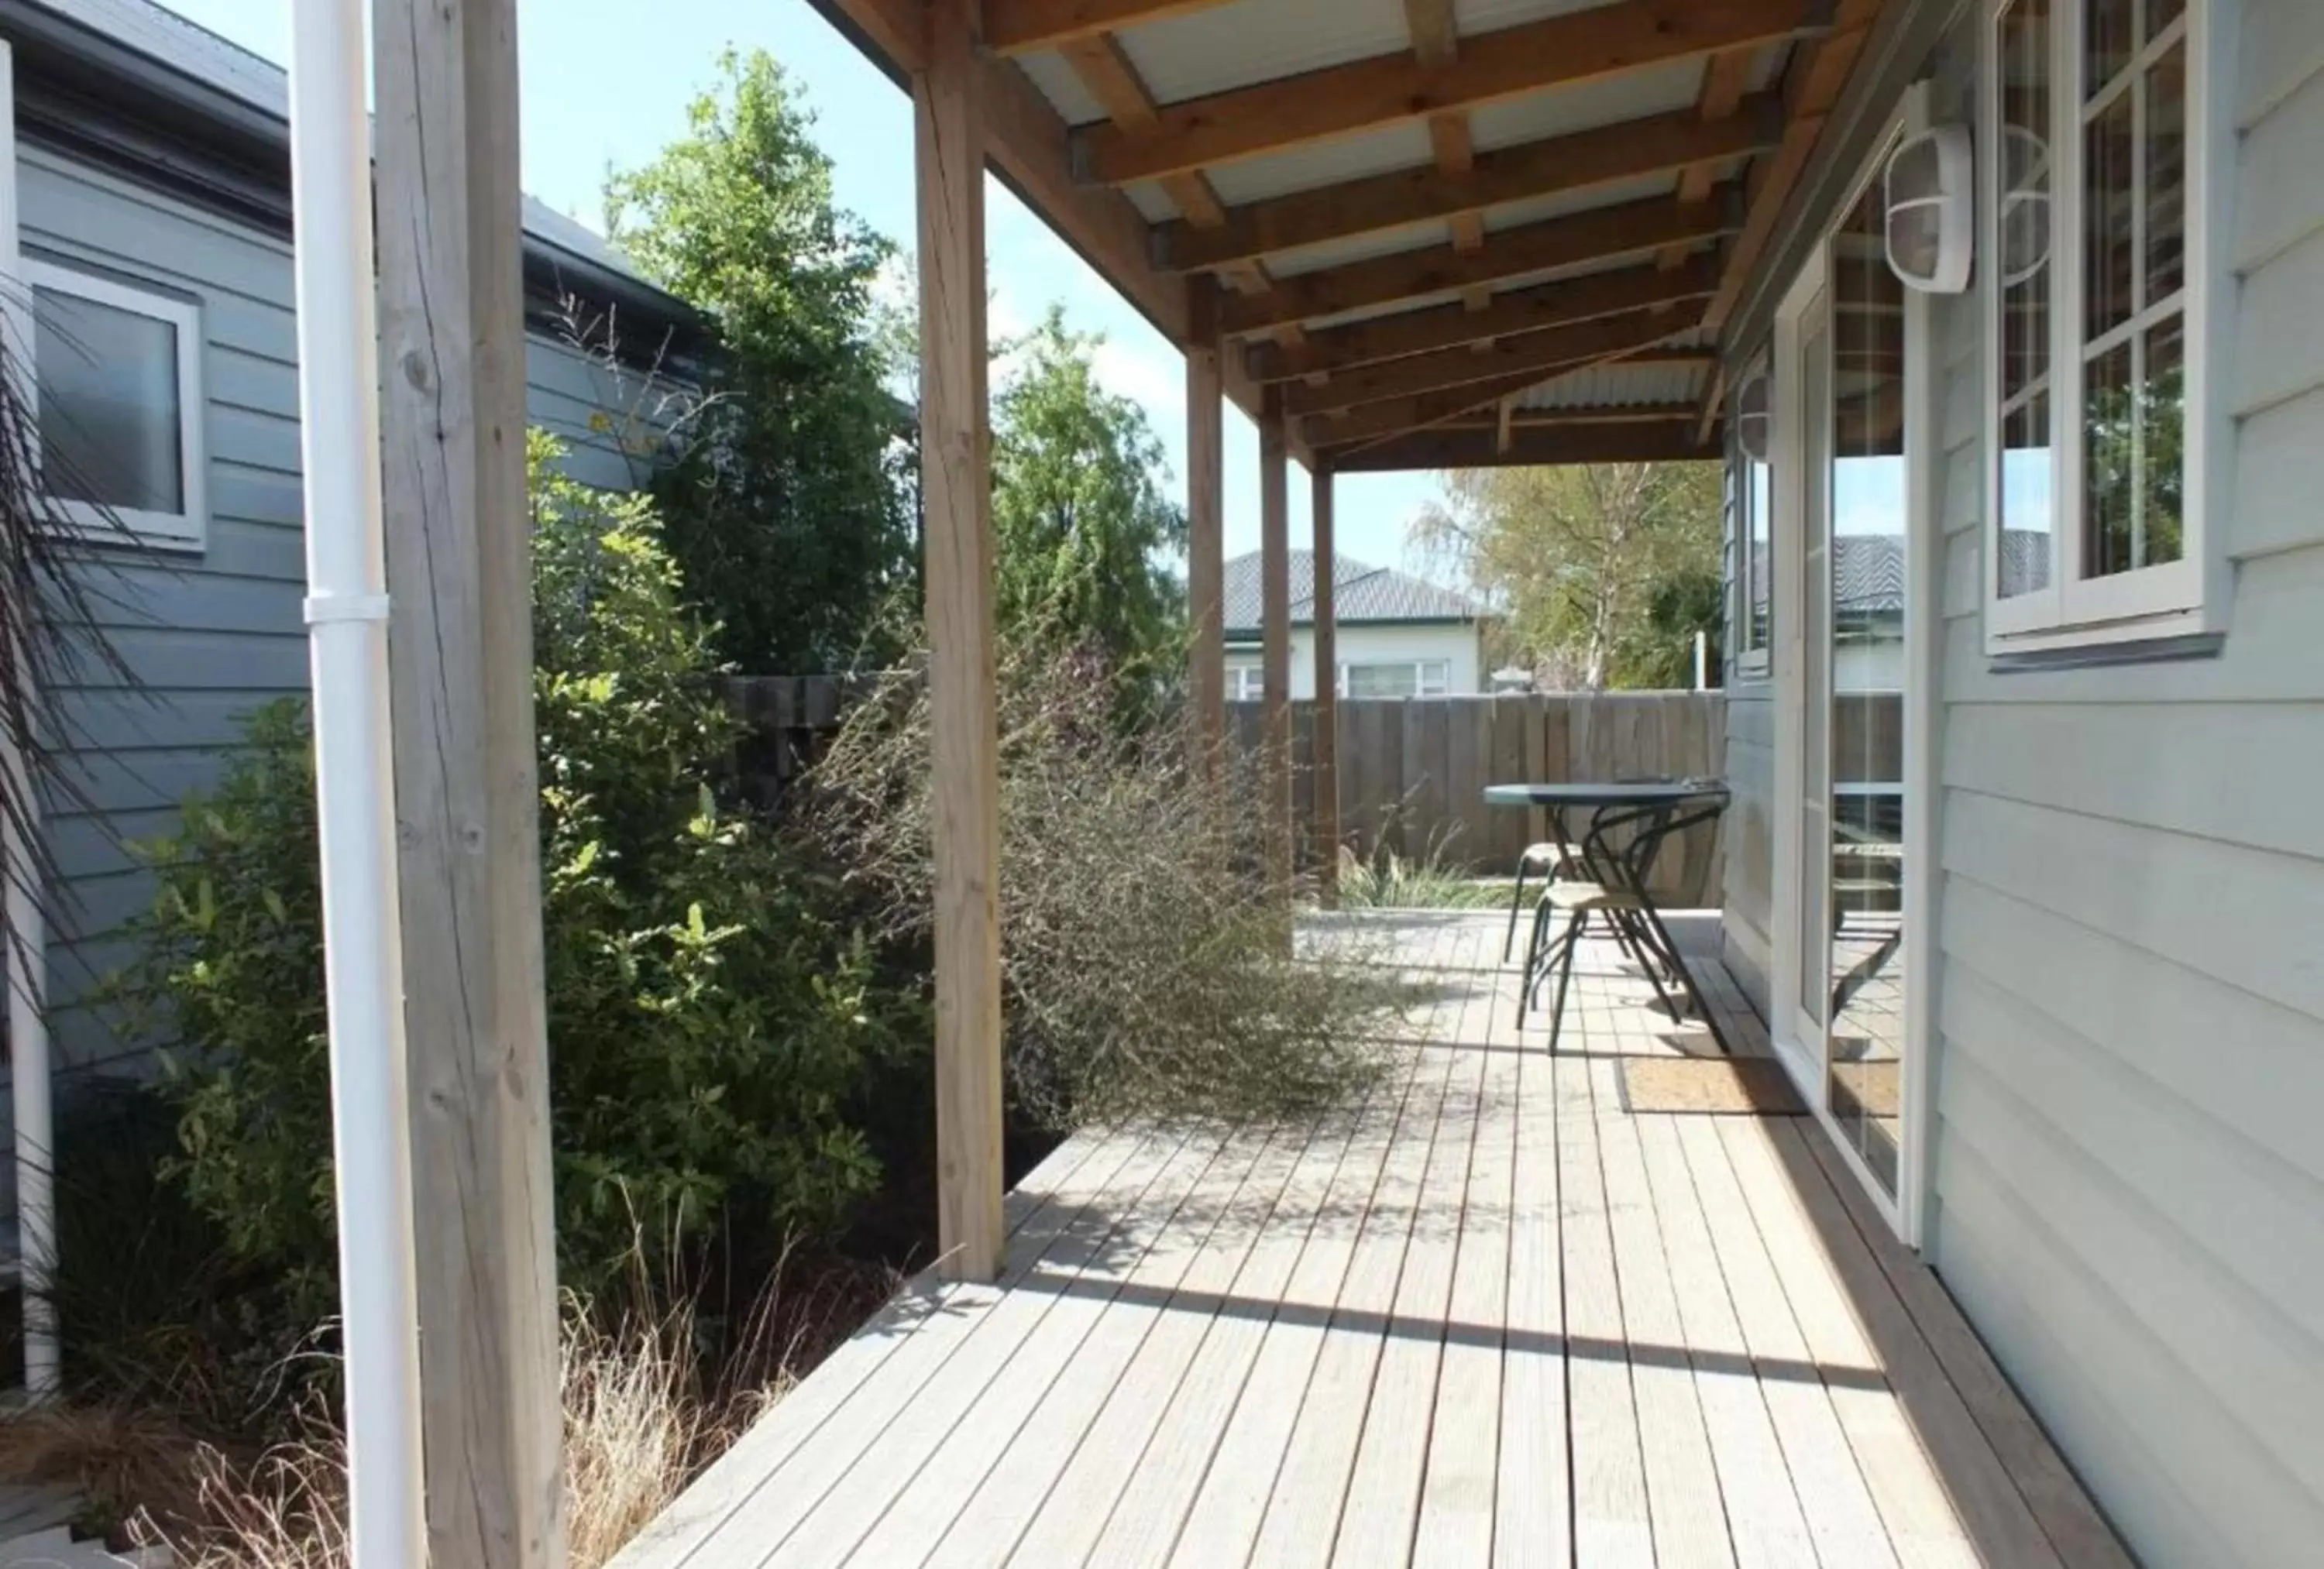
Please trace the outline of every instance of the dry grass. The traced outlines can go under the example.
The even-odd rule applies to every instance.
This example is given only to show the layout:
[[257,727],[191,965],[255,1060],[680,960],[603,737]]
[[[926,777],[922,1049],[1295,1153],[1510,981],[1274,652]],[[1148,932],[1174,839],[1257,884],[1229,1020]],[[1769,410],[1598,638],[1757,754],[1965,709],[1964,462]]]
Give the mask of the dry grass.
[[[573,1304],[565,1317],[561,1367],[569,1555],[571,1569],[601,1569],[639,1529],[667,1508],[697,1472],[776,1401],[894,1285],[885,1271],[823,1270],[792,1291],[770,1289],[747,1320],[723,1370],[706,1381],[696,1358],[703,1330],[690,1299],[661,1314],[634,1313],[610,1330]],[[91,1496],[93,1518],[123,1521],[115,1540],[171,1546],[184,1569],[347,1569],[344,1439],[320,1403],[300,1413],[296,1436],[259,1453],[235,1453],[200,1439],[170,1419],[115,1408],[42,1408],[0,1421],[0,1480],[69,1483]]]

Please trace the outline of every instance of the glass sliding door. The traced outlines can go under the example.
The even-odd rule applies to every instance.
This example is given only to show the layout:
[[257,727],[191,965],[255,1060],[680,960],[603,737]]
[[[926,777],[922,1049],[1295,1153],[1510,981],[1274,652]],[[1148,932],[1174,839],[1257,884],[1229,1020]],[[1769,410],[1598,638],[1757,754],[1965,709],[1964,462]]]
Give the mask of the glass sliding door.
[[1908,459],[1904,439],[1907,343],[1905,291],[1884,261],[1882,197],[1877,180],[1859,196],[1829,243],[1827,291],[1829,319],[1829,538],[1808,599],[1821,605],[1808,702],[1829,703],[1820,726],[1825,740],[1821,904],[1828,925],[1815,949],[1824,966],[1817,1007],[1824,1029],[1825,1103],[1836,1129],[1892,1199],[1897,1192],[1904,1053],[1905,831],[1904,711],[1908,676]]
[[1802,575],[1801,623],[1802,630],[1799,833],[1798,969],[1800,1033],[1803,1043],[1820,1047],[1827,1019],[1826,1000],[1831,884],[1831,685],[1830,632],[1831,459],[1832,350],[1828,292],[1819,292],[1801,317],[1796,374],[1801,412],[1801,511],[1798,535]]

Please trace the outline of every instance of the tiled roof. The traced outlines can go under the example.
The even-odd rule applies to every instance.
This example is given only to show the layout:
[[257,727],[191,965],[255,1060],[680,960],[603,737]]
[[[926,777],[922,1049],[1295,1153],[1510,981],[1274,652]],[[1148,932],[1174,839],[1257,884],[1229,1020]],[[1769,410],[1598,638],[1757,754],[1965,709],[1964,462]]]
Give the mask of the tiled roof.
[[1865,614],[1895,613],[1904,610],[1905,565],[1903,539],[1895,535],[1839,535],[1832,540],[1832,602],[1835,612]]
[[[1335,561],[1336,620],[1341,626],[1366,622],[1468,622],[1482,617],[1483,606],[1469,597],[1403,573],[1341,556]],[[1223,619],[1228,635],[1257,636],[1261,627],[1261,556],[1256,552],[1231,558],[1224,564]],[[1289,552],[1289,595],[1292,624],[1311,625],[1314,612],[1314,557],[1309,550]]]

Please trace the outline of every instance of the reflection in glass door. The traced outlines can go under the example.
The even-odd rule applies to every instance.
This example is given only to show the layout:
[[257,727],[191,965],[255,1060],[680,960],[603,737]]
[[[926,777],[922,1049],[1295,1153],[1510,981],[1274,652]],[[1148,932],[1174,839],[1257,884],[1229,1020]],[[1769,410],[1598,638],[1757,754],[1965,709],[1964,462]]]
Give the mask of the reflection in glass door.
[[1904,1038],[1904,722],[1907,604],[1904,293],[1883,258],[1881,193],[1877,180],[1863,192],[1831,242],[1827,291],[1829,319],[1829,541],[1807,598],[1822,611],[1810,626],[1808,704],[1828,693],[1828,713],[1808,729],[1823,732],[1827,861],[1818,898],[1830,926],[1812,950],[1829,957],[1816,1004],[1824,1026],[1827,1106],[1838,1130],[1892,1198],[1896,1193]]

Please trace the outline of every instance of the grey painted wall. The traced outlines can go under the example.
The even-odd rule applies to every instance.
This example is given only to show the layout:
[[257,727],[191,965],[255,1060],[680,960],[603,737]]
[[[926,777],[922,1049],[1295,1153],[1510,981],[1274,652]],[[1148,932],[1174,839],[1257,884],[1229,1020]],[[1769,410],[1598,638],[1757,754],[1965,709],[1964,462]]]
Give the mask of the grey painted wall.
[[[68,876],[63,922],[52,935],[50,981],[60,1094],[77,1073],[135,1069],[146,1049],[119,1039],[82,999],[128,955],[123,927],[148,906],[154,885],[123,844],[169,832],[182,798],[212,784],[242,716],[264,701],[307,687],[292,254],[287,243],[42,149],[24,147],[19,160],[22,240],[27,253],[198,302],[202,311],[209,509],[207,544],[202,551],[109,552],[90,580],[105,604],[108,635],[144,684],[134,693],[97,680],[67,693],[78,770],[95,811],[57,811],[48,823],[55,853]],[[590,417],[631,399],[612,374],[562,344],[536,336],[529,354],[530,417],[567,440],[574,476],[607,488],[632,483],[632,465]]]
[[[2159,1567],[2315,1563],[2324,1534],[2324,509],[2318,502],[2324,402],[2324,6],[2314,0],[2234,0],[2243,35],[2231,75],[2243,138],[2232,155],[2237,218],[2227,246],[2242,284],[2225,390],[2239,424],[2226,537],[2235,575],[2226,649],[2217,659],[2034,674],[1994,673],[1980,638],[1980,323],[1975,297],[1945,306],[1937,330],[1944,362],[1941,889],[1932,1261],[2142,1558]],[[1966,90],[1975,42],[1966,27],[1947,51],[1947,102]]]

